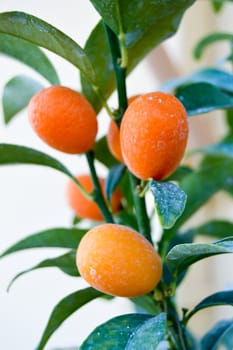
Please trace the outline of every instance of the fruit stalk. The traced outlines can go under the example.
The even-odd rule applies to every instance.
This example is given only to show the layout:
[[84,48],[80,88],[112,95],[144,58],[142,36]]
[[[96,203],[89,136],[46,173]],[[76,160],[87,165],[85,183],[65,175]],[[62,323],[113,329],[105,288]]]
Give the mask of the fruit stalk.
[[127,67],[122,67],[121,64],[121,50],[120,48],[118,39],[114,32],[104,23],[105,32],[107,37],[108,44],[110,49],[115,74],[117,90],[118,92],[118,104],[119,106],[116,117],[116,122],[119,126],[124,113],[126,109],[128,104],[127,100],[126,85],[126,71]]
[[145,201],[145,197],[140,197],[137,192],[137,187],[139,184],[140,180],[137,179],[133,174],[129,172],[129,176],[130,180],[131,188],[133,195],[135,209],[140,233],[146,238],[153,244],[151,235],[151,231],[150,222],[147,213],[146,205]]
[[93,151],[90,151],[86,153],[86,157],[89,167],[92,180],[94,185],[93,198],[93,199],[100,209],[106,222],[109,223],[114,223],[114,221],[111,213],[109,210],[102,194],[96,171],[94,164],[94,155]]

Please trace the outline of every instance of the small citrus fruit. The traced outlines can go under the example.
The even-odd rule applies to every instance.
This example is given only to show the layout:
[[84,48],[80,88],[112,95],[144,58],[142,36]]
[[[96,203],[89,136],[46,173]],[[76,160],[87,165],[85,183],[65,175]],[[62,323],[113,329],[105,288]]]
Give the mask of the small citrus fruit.
[[96,289],[108,294],[116,296],[134,297],[148,293],[155,288],[161,278],[162,270],[162,266],[160,258],[150,243],[141,235],[132,229],[128,227],[117,224],[103,224],[93,228],[82,238],[77,251],[76,260],[78,269],[82,277],[92,286]]
[[130,104],[123,117],[120,130],[120,141],[124,162],[132,173],[139,178],[145,180],[151,178],[158,180],[168,177],[178,166],[183,156],[186,147],[188,135],[188,125],[186,112],[181,102],[174,96],[170,94],[159,92],[152,92],[139,97]]
[[[123,158],[121,150],[120,141],[120,133],[119,128],[114,120],[111,120],[108,131],[107,136],[108,148],[109,146],[110,151],[116,159],[117,159],[121,162],[123,162]],[[139,95],[133,95],[135,96],[131,96],[128,100],[128,104],[129,104],[135,100]]]
[[109,146],[110,151],[116,159],[117,159],[121,162],[123,162],[123,158],[120,145],[120,132],[118,127],[115,121],[111,120],[108,131],[107,136],[108,148]]
[[34,130],[42,140],[52,147],[63,152],[73,154],[80,154],[86,152],[92,148],[94,144],[97,132],[97,120],[95,111],[85,97],[79,93],[69,88],[61,86],[53,86],[39,91],[31,100],[28,107],[29,120]]
[[[83,218],[99,221],[103,220],[102,214],[99,208],[96,203],[89,199],[85,197],[76,184],[70,179],[67,186],[67,194],[68,202],[70,206],[78,217]],[[76,178],[88,193],[90,193],[93,191],[94,187],[91,177],[88,175],[80,175],[76,177]],[[111,202],[112,212],[114,213],[118,211],[120,207],[120,203],[122,198],[121,192],[117,188],[112,194]],[[99,181],[102,192],[105,196],[104,186],[105,186],[105,178],[99,178]]]

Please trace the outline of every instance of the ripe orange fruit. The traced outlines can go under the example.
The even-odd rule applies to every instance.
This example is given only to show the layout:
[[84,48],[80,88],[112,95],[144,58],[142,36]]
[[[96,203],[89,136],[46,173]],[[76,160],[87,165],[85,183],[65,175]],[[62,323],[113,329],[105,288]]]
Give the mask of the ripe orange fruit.
[[[121,150],[120,141],[120,133],[119,128],[114,120],[111,120],[108,131],[107,136],[108,148],[109,146],[110,151],[116,159],[117,159],[121,162],[123,162],[123,158]],[[131,96],[128,100],[128,104],[129,104],[135,100],[139,95],[133,95],[135,96]]]
[[83,95],[69,88],[61,86],[53,86],[39,91],[31,100],[28,107],[29,120],[34,130],[42,140],[52,147],[63,152],[73,154],[80,154],[86,152],[92,148],[94,144],[98,128],[96,114],[91,105]]
[[[96,203],[86,198],[82,193],[76,184],[70,179],[67,186],[67,196],[68,202],[70,206],[74,211],[78,217],[83,218],[99,221],[103,220],[103,216],[99,208]],[[91,177],[88,175],[80,175],[76,177],[77,179],[87,192],[91,193],[93,191],[94,187]],[[121,192],[117,189],[112,193],[111,202],[112,212],[114,213],[118,211],[120,207],[120,203],[122,198]],[[105,183],[105,178],[99,178],[100,186],[105,198],[105,193],[104,189]]]
[[145,180],[151,178],[158,180],[168,177],[178,166],[183,156],[186,147],[188,135],[188,125],[186,112],[182,104],[177,98],[170,94],[159,92],[152,92],[139,97],[130,104],[123,117],[120,130],[120,141],[124,162],[133,174],[139,178]]
[[162,266],[160,258],[150,243],[141,235],[132,229],[128,227],[117,224],[102,224],[91,229],[82,239],[77,250],[76,261],[78,269],[82,277],[92,286],[96,289],[108,294],[116,296],[133,297],[146,294],[155,288],[161,277],[162,273]]
[[123,158],[120,145],[120,133],[119,128],[116,123],[115,121],[111,120],[108,131],[107,136],[107,140],[109,149],[113,156],[121,162],[123,162]]

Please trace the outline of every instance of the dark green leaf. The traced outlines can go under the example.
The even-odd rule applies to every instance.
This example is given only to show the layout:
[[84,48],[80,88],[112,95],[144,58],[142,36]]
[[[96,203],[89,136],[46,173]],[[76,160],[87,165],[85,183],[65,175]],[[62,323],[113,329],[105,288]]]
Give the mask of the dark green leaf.
[[30,42],[34,44],[45,48],[64,58],[80,69],[80,70],[91,83],[95,83],[95,75],[91,64],[83,49],[73,40],[59,30],[48,23],[34,16],[22,12],[18,12],[13,12],[0,13],[0,33],[10,34],[11,35]]
[[55,85],[59,85],[59,79],[55,70],[52,64],[44,53],[36,46],[22,39],[6,34],[0,33],[0,53],[4,54],[8,56],[16,59],[32,68],[40,74],[52,84]]
[[216,42],[223,41],[229,41],[229,47],[233,41],[233,34],[229,33],[223,33],[219,32],[217,33],[211,33],[211,34],[206,36],[199,41],[194,50],[194,57],[197,59],[201,58],[202,55],[204,50],[210,45]]
[[225,0],[210,0],[210,1],[215,12],[219,12],[222,8],[224,4]]
[[180,181],[186,176],[192,173],[193,170],[190,167],[186,166],[179,166],[172,175],[167,178],[166,177],[166,181]]
[[133,334],[132,333],[124,350],[142,350],[140,349],[149,350],[156,349],[160,342],[165,339],[166,333],[166,317],[165,313],[160,313],[159,315],[146,321],[141,325],[139,325]]
[[108,201],[111,202],[111,197],[113,192],[119,184],[124,174],[125,170],[126,169],[124,164],[120,163],[110,168],[105,184],[105,190]]
[[103,295],[102,293],[98,291],[91,288],[85,288],[87,289],[80,290],[69,295],[60,301],[55,307],[52,312],[39,344],[36,348],[36,350],[43,350],[45,345],[51,336],[67,318],[84,305],[93,300]]
[[11,121],[14,116],[25,108],[28,104],[33,95],[34,95],[44,87],[39,83],[33,79],[25,76],[19,75],[21,76],[16,76],[9,81],[7,83],[4,88],[3,93],[2,101],[3,105],[4,119],[6,124]]
[[[181,244],[190,243],[192,243],[195,236],[195,230],[191,229],[190,229],[185,232],[179,233],[179,232],[173,237],[169,243],[167,251],[171,250],[174,246]],[[172,282],[172,276],[170,271],[167,266],[167,264],[164,264],[163,271],[163,278],[164,282],[168,285]],[[181,283],[186,275],[187,271],[188,270],[183,270],[179,275],[176,282],[177,286]]]
[[[120,28],[121,26],[124,33],[128,55],[128,60],[127,73],[130,73],[137,64],[157,45],[175,33],[179,25],[181,19],[186,9],[193,4],[196,0],[180,0],[175,2],[171,0],[156,1],[152,0],[140,1],[141,0],[131,1],[121,1],[117,3],[116,1],[93,1],[94,5],[104,15],[104,19],[111,29],[117,33],[122,32]],[[95,68],[97,83],[106,99],[108,98],[115,88],[115,83],[111,55],[110,55],[102,22],[100,22],[91,34],[85,46],[85,50]],[[98,112],[101,109],[102,105],[92,88],[82,76],[82,85],[83,91],[86,96]],[[119,6],[120,12],[115,13],[117,4]]]
[[199,152],[209,156],[210,157],[226,157],[230,159],[233,159],[233,137],[231,136],[230,136],[219,142],[219,143],[207,146],[200,149],[197,149],[197,152]]
[[233,77],[232,73],[226,72],[226,71],[214,68],[205,68],[200,70],[199,70],[189,75],[184,78],[178,78],[172,79],[164,83],[160,88],[164,91],[171,91],[178,87],[185,85],[189,85],[192,83],[208,83],[215,86],[217,88],[221,90],[232,93],[233,91]]
[[218,292],[209,296],[204,299],[193,308],[185,317],[186,322],[195,314],[199,311],[203,309],[215,306],[225,305],[229,305],[233,306],[233,290],[228,290],[226,291]]
[[226,350],[231,350],[233,347],[233,319],[229,319],[231,320],[224,320],[219,322],[211,329],[207,332],[201,340],[201,350],[217,350],[219,346],[221,343],[225,343],[226,346],[227,344]]
[[177,185],[171,182],[160,182],[152,181],[150,188],[155,200],[155,205],[162,227],[166,228],[166,229],[170,228],[175,224],[176,220],[180,217],[184,210],[187,198],[187,196],[184,191],[180,189]]
[[228,109],[233,108],[233,96],[224,92],[223,92],[214,86],[208,83],[195,83],[191,84],[182,86],[177,89],[175,94],[177,98],[181,101],[185,108],[189,116],[196,115],[209,112],[210,111],[220,109]]
[[229,237],[227,238],[210,244],[204,243],[199,243],[181,244],[174,247],[167,253],[166,261],[170,271],[174,274],[178,274],[185,270],[191,265],[196,262],[208,257],[220,254],[229,253],[233,253],[233,237]]
[[75,226],[83,220],[83,219],[76,216],[74,216],[72,220],[72,225]]
[[0,144],[0,165],[26,164],[29,164],[45,166],[55,169],[65,174],[71,178],[75,181],[74,177],[64,165],[54,158],[46,154],[36,150],[27,147],[9,144]]
[[101,350],[106,349],[116,350],[125,349],[129,338],[132,333],[141,325],[145,322],[153,318],[153,316],[144,314],[129,314],[116,317],[97,327],[88,337],[84,342],[80,348],[80,350]]
[[94,151],[95,157],[96,159],[107,167],[109,168],[117,164],[118,162],[113,156],[110,152],[108,147],[106,137],[104,136],[97,141],[94,147]]
[[187,200],[186,204],[185,209],[182,215],[177,221],[175,225],[169,230],[164,231],[163,240],[169,242],[182,225],[183,224],[217,192],[222,189],[229,189],[233,182],[233,162],[231,158],[226,156],[212,157],[207,156],[202,162],[199,170],[188,175],[181,180],[179,184],[184,191],[187,195]]
[[166,24],[168,30],[169,23],[172,29],[171,19],[174,17],[178,20],[183,12],[194,2],[192,1],[179,1],[179,3],[173,3],[169,0],[164,0],[163,2],[150,0],[144,0],[143,3],[139,0],[135,0],[133,3],[119,0],[97,0],[91,0],[91,1],[103,19],[112,30],[117,34],[124,32],[126,36],[126,40],[132,45],[141,37],[157,24],[158,27]]
[[233,223],[228,221],[220,220],[214,220],[207,222],[195,228],[192,229],[195,233],[195,234],[213,237],[218,238],[225,238],[229,236],[233,236]]
[[56,228],[47,230],[28,236],[22,240],[19,241],[15,244],[10,247],[1,254],[0,257],[2,257],[22,250],[34,248],[43,248],[48,247],[63,248],[67,248],[76,249],[80,241],[87,231],[85,230],[74,228]]
[[229,110],[226,111],[226,116],[227,122],[230,132],[230,134],[233,134],[233,109]]
[[20,277],[25,274],[29,272],[33,271],[37,269],[51,267],[56,267],[58,268],[65,273],[71,276],[76,277],[80,276],[77,269],[76,262],[76,251],[71,251],[67,253],[57,257],[44,260],[38,264],[29,269],[23,271],[17,274],[12,280],[9,285],[7,289],[9,290],[14,282]]

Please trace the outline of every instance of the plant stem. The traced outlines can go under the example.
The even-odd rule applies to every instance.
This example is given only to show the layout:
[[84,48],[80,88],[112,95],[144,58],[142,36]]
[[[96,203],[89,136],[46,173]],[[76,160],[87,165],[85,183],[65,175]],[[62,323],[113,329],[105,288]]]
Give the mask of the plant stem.
[[89,167],[91,176],[94,185],[93,198],[93,199],[100,209],[104,218],[107,223],[114,223],[114,221],[111,213],[108,208],[102,193],[101,189],[97,175],[94,163],[94,155],[93,151],[90,151],[86,153],[86,156]]
[[[110,50],[112,57],[113,65],[116,79],[116,83],[118,94],[118,101],[119,105],[117,118],[116,121],[120,127],[121,120],[126,109],[128,104],[127,100],[126,81],[126,59],[123,64],[125,65],[121,66],[122,60],[121,54],[123,50],[120,46],[118,38],[114,32],[104,23],[104,26]],[[145,198],[138,195],[137,190],[137,185],[139,184],[139,180],[135,176],[129,172],[132,193],[133,193],[134,204],[136,213],[136,217],[140,233],[148,239],[152,243],[150,223],[146,209]],[[121,40],[121,45],[123,45],[122,42]]]
[[133,195],[134,204],[136,213],[136,217],[139,228],[140,233],[144,236],[152,243],[151,232],[150,221],[148,216],[144,197],[140,197],[137,192],[137,186],[139,185],[139,181],[133,174],[129,172],[129,176],[130,180],[131,188]]
[[[172,332],[177,343],[177,349],[180,350],[188,350],[187,340],[184,332],[184,328],[183,325],[180,320],[176,308],[172,299],[170,298],[166,298],[168,317],[169,319],[172,323]],[[175,334],[174,332],[175,330]]]
[[115,33],[104,23],[104,26],[112,58],[116,81],[116,83],[118,94],[118,105],[119,103],[118,113],[116,118],[116,122],[120,125],[121,120],[126,108],[128,104],[127,100],[126,85],[126,66],[122,67],[121,64],[121,50],[120,48],[118,39]]

